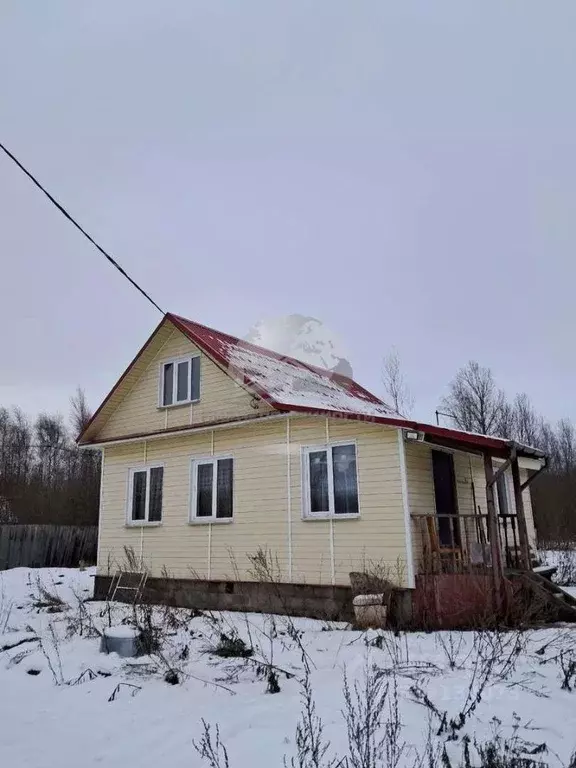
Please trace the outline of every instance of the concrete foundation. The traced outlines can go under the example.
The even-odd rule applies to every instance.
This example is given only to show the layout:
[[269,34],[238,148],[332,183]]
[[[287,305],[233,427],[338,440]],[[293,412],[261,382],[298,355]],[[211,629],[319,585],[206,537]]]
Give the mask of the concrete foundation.
[[[153,604],[164,604],[188,608],[286,614],[320,619],[349,621],[353,620],[352,597],[351,587],[342,586],[226,581],[216,581],[149,577],[146,582],[141,601]],[[96,575],[95,580],[94,598],[98,600],[106,600],[112,576]]]

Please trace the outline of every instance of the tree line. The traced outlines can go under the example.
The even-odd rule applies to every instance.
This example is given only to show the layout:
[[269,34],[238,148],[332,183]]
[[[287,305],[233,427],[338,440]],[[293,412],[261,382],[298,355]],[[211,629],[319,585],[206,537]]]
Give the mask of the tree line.
[[79,450],[74,441],[91,417],[83,390],[78,389],[70,401],[70,416],[68,425],[60,415],[40,414],[33,422],[19,409],[0,408],[0,523],[94,525],[98,522],[100,471],[100,456],[98,452]]
[[[450,383],[447,394],[439,403],[439,415],[451,426],[467,431],[508,438],[542,450],[548,455],[548,468],[535,479],[531,487],[534,518],[539,538],[544,541],[576,541],[576,431],[570,419],[564,418],[553,424],[536,411],[526,393],[518,393],[511,400],[496,381],[490,368],[481,366],[478,362],[470,361],[458,371]],[[385,359],[383,369],[383,384],[391,404],[403,415],[409,415],[414,402],[401,369],[399,355],[394,349]]]

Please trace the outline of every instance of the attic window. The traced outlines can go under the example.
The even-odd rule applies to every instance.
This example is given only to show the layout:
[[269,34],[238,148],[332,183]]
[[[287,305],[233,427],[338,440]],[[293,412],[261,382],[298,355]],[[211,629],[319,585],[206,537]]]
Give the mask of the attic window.
[[198,401],[200,397],[200,355],[190,357],[178,358],[164,362],[161,367],[160,392],[160,405],[164,407]]

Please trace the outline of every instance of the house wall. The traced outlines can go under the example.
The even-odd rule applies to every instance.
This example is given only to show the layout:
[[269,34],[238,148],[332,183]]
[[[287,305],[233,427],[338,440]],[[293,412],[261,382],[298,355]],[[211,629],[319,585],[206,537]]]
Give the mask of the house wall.
[[[434,447],[424,443],[408,442],[406,446],[406,461],[410,508],[411,514],[429,514],[436,511],[432,463],[432,451]],[[474,502],[479,506],[483,515],[487,513],[486,492],[486,483],[483,460],[479,455],[453,452],[458,506],[460,514],[474,514]],[[414,555],[416,570],[421,562],[423,537],[422,526],[425,521],[413,518],[412,523]],[[530,492],[529,488],[523,492],[524,505],[530,546],[536,547],[536,537],[533,519]],[[510,508],[515,510],[511,472],[507,471],[508,495]],[[464,523],[470,541],[475,540],[475,522],[471,519]],[[520,468],[520,474],[522,483],[527,479],[527,469]],[[494,462],[495,470],[501,462]],[[462,536],[466,542],[466,530]]]
[[152,342],[155,354],[144,356],[146,363],[142,365],[138,376],[127,393],[119,400],[118,404],[91,439],[106,439],[182,426],[271,412],[272,408],[262,401],[254,397],[237,384],[208,357],[201,352],[200,402],[192,404],[180,405],[163,408],[159,407],[160,363],[171,358],[199,353],[198,348],[170,323],[168,328],[161,329],[166,339],[160,344]]
[[[319,417],[292,417],[273,421],[105,448],[104,455],[98,565],[99,574],[113,572],[124,559],[124,547],[131,547],[156,577],[166,570],[173,577],[221,580],[255,580],[248,555],[263,546],[277,559],[280,580],[300,583],[349,585],[349,571],[375,567],[399,584],[406,584],[406,543],[397,430],[379,425]],[[301,446],[323,444],[329,441],[354,440],[357,447],[360,517],[356,519],[302,520]],[[232,453],[234,460],[234,518],[232,523],[188,524],[191,457]],[[163,525],[138,527],[125,526],[129,467],[145,464],[164,463]]]

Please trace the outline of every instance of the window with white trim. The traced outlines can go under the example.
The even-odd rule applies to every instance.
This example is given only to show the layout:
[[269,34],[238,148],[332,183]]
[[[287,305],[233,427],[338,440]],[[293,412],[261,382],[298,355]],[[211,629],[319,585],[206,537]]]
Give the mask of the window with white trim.
[[356,445],[352,443],[305,447],[303,453],[304,505],[304,517],[327,517],[345,515],[354,516],[359,514],[359,502],[357,472]]
[[233,459],[229,457],[209,457],[211,458],[192,460],[191,471],[192,486],[190,517],[191,521],[203,521],[232,519],[233,515]]
[[127,512],[128,522],[132,524],[145,523],[160,523],[162,518],[163,474],[164,469],[162,465],[133,468],[129,470],[129,482]]
[[200,355],[178,358],[166,361],[161,365],[160,380],[160,406],[167,406],[183,404],[198,401],[200,397]]

